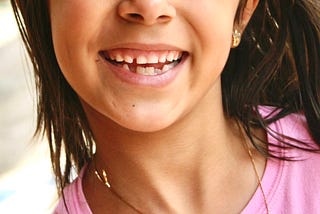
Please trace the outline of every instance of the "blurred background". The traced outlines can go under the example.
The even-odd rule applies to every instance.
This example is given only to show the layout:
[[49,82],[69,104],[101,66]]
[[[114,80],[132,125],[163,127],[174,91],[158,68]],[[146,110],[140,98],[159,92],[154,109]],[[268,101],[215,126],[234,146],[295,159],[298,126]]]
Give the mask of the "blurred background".
[[32,78],[32,69],[28,60],[22,44],[10,5],[9,0],[0,0],[0,213],[10,213],[38,214],[51,213],[57,198],[55,191],[54,179],[52,175],[48,148],[46,142],[33,139],[33,135],[35,124],[35,93]]

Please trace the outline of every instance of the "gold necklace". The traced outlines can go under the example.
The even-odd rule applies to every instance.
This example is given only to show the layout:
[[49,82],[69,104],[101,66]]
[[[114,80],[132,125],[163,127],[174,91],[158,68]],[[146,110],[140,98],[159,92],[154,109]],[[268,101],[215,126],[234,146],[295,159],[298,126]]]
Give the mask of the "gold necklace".
[[247,150],[250,157],[251,162],[254,169],[255,175],[258,181],[258,185],[261,191],[263,198],[265,206],[267,213],[268,214],[270,214],[268,205],[265,193],[262,186],[261,179],[258,172],[252,152],[247,144],[246,143]]
[[93,158],[95,174],[98,179],[109,189],[111,193],[115,195],[121,201],[136,212],[140,214],[144,214],[140,210],[127,201],[119,194],[112,188],[108,180],[106,171],[103,168],[102,173],[102,175],[101,176],[97,169],[96,164],[95,155]]
[[[94,167],[94,172],[96,176],[110,191],[113,194],[121,201],[136,212],[136,213],[143,214],[140,210],[133,205],[127,201],[119,194],[113,189],[108,180],[106,171],[103,169],[102,171],[101,169],[102,175],[97,171],[95,156],[93,157]],[[247,150],[253,167],[255,174],[256,178],[258,182],[259,189],[260,189],[262,194],[267,214],[270,214],[268,205],[265,193],[262,186],[261,179],[258,172],[252,152],[247,144],[246,143]]]

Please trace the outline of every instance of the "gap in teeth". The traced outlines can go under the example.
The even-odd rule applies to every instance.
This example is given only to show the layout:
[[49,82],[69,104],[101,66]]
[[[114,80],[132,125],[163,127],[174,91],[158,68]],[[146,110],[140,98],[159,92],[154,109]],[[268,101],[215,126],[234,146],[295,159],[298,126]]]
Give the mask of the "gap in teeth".
[[166,53],[158,54],[151,54],[147,56],[141,55],[134,57],[129,55],[123,54],[114,54],[112,53],[104,55],[105,59],[116,65],[121,67],[125,70],[135,73],[148,76],[155,75],[164,73],[176,66],[180,61],[182,57],[183,53],[176,51],[167,51]]
[[131,64],[135,64],[145,66],[155,64],[153,65],[159,64],[163,64],[163,65],[177,61],[181,60],[179,59],[181,58],[175,59],[174,59],[170,57],[169,59],[161,58],[155,58],[152,60],[146,61],[148,60],[144,57],[139,57],[136,59],[130,58],[120,59],[116,59],[108,58],[106,59],[115,63],[122,64],[122,63]]
[[133,63],[135,62],[137,64],[154,64],[161,63],[172,62],[181,59],[182,55],[182,52],[174,51],[167,51],[166,53],[158,54],[151,54],[147,56],[143,55],[140,55],[136,56],[136,57],[124,54],[122,55],[123,54],[110,53],[110,55],[105,55],[106,58],[116,62],[119,63],[125,62],[126,63]]
[[129,64],[123,63],[122,68],[128,71],[133,72],[139,74],[148,76],[161,74],[165,72],[166,72],[174,67],[179,63],[177,62],[172,62],[174,63],[167,64],[163,64],[163,66],[159,67],[147,66],[149,65],[141,66],[142,65],[130,66]]

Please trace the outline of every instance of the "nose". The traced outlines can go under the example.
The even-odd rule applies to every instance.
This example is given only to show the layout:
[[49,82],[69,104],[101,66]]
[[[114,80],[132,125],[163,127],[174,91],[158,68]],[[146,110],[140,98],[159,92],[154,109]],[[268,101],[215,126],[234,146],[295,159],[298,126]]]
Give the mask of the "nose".
[[173,5],[172,5],[166,0],[122,0],[118,8],[118,12],[121,17],[128,22],[137,23],[145,25],[152,25],[160,23],[166,23],[172,20],[176,15],[176,11]]

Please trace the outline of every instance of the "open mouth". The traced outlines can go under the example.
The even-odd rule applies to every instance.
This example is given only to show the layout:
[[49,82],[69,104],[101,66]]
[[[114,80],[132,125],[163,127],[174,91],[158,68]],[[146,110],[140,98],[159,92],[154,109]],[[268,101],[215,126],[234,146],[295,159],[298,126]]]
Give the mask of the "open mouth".
[[99,52],[100,56],[102,56],[106,61],[127,71],[146,76],[151,76],[160,75],[172,69],[179,64],[182,60],[187,54],[187,52],[179,51],[170,51],[172,50],[164,51],[148,51],[134,50],[118,49],[113,50]]

